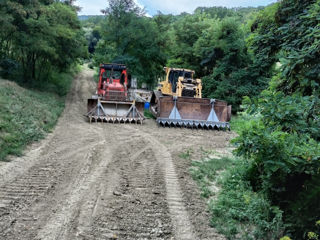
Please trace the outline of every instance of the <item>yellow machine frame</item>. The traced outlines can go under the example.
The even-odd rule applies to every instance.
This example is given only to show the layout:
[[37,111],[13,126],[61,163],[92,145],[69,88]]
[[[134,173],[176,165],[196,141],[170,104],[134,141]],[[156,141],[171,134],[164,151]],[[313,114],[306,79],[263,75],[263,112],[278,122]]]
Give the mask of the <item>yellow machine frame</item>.
[[194,98],[202,98],[202,83],[201,79],[193,79],[195,72],[196,71],[185,69],[164,67],[164,71],[166,72],[166,77],[165,81],[160,81],[158,90],[162,92],[163,95],[167,95],[179,97],[182,97],[182,92],[185,87],[186,87],[185,83],[183,83],[184,79],[183,77],[179,77],[177,83],[176,92],[172,92],[172,85],[169,80],[169,75],[171,71],[181,71],[190,72],[192,75],[192,80],[193,80],[192,84],[196,94],[195,94]]

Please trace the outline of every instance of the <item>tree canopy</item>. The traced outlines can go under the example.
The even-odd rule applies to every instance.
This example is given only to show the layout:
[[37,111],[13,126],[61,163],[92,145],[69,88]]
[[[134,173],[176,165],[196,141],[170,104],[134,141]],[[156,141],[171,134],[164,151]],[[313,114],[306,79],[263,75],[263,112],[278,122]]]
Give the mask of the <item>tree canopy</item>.
[[[197,76],[203,78],[204,92],[205,97],[224,99],[234,106],[234,112],[238,111],[243,96],[254,96],[267,86],[269,79],[260,75],[260,65],[252,66],[253,56],[248,50],[246,44],[246,38],[248,34],[245,27],[251,17],[259,9],[249,8],[228,9],[220,7],[206,8],[199,8],[195,10],[194,14],[166,15],[159,12],[152,18],[144,16],[144,10],[135,5],[134,1],[113,0],[109,2],[109,6],[102,12],[106,15],[104,20],[91,28],[91,33],[87,38],[95,52],[94,59],[96,65],[106,61],[124,63],[128,65],[134,75],[138,77],[139,81],[147,83],[150,88],[156,86],[159,77],[163,77],[162,70],[163,66],[188,68],[196,71]],[[94,31],[99,31],[101,38],[96,47],[96,39],[93,35]]]
[[49,0],[43,1],[39,0],[29,1],[19,1],[5,0],[0,2],[0,29],[0,63],[9,75],[14,69],[18,69],[21,74],[20,78],[25,82],[41,81],[49,78],[52,71],[62,72],[67,70],[79,57],[86,57],[85,43],[80,23],[77,17],[77,8],[73,6],[71,2],[66,1],[64,2]]
[[141,82],[144,82],[153,87],[157,80],[157,77],[161,71],[162,67],[165,63],[164,55],[160,50],[160,36],[155,23],[144,16],[144,10],[138,7],[134,1],[129,1],[120,0],[116,1],[109,1],[109,7],[103,11],[106,15],[105,20],[101,25],[101,39],[97,45],[94,59],[97,65],[103,62],[113,62],[122,63],[128,65],[132,74],[138,77]]

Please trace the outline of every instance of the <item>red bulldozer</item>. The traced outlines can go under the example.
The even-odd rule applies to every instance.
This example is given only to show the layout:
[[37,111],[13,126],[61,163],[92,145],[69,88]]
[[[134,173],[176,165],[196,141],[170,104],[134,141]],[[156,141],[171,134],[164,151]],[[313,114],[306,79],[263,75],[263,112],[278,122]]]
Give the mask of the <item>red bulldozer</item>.
[[92,98],[88,99],[88,112],[86,115],[90,122],[95,121],[118,123],[142,123],[144,119],[143,111],[144,109],[144,102],[136,102],[130,91],[131,85],[131,78],[128,74],[126,65],[111,63],[113,64],[101,64],[99,70],[99,80],[96,95],[92,96]]

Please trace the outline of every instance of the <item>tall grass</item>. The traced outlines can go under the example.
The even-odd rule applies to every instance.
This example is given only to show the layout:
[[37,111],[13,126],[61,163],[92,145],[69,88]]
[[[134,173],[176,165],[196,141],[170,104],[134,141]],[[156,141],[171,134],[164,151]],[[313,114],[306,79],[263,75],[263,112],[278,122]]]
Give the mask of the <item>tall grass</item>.
[[16,84],[8,81],[0,80],[0,161],[6,161],[9,154],[17,155],[21,155],[23,150],[26,145],[34,141],[36,141],[44,137],[46,133],[50,131],[55,125],[59,116],[64,108],[64,98],[52,93],[24,89]]
[[194,180],[198,183],[198,185],[201,190],[201,196],[208,199],[208,207],[211,214],[211,225],[228,238],[226,239],[241,239],[245,240],[254,239],[279,239],[283,231],[282,213],[279,208],[273,206],[263,193],[259,192],[254,192],[246,178],[246,172],[248,165],[246,161],[238,158],[217,158],[211,159],[207,157],[200,161],[194,161],[190,170]]
[[66,73],[61,73],[53,72],[47,80],[29,85],[24,88],[13,82],[0,79],[0,161],[8,161],[7,155],[21,155],[26,145],[45,137],[46,133],[50,132],[56,124],[58,119],[64,109],[65,95],[69,92],[72,81],[75,74],[80,71],[81,66],[76,66]]

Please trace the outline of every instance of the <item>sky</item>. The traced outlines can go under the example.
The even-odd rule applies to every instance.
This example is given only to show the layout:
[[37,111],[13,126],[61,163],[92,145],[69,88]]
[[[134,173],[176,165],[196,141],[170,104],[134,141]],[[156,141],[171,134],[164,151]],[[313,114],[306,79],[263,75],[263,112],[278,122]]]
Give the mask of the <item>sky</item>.
[[[254,7],[261,6],[265,6],[271,3],[276,2],[276,0],[135,0],[140,7],[145,7],[146,11],[148,15],[153,15],[160,11],[166,14],[172,13],[173,14],[178,14],[182,12],[186,12],[191,13],[198,7],[210,7],[214,6],[235,7],[246,7],[250,6]],[[106,8],[108,1],[106,0],[77,0],[76,4],[83,8],[79,15],[100,15],[101,11],[99,10]]]

